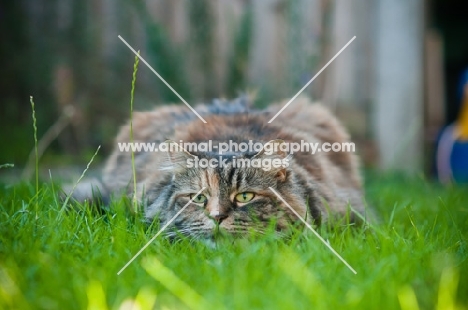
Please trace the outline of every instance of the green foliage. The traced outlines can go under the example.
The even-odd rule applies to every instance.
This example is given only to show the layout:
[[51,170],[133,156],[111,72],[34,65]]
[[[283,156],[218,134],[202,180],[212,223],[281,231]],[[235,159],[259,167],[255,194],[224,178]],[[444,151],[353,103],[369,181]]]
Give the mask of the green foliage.
[[99,212],[87,206],[76,206],[64,216],[60,216],[61,204],[55,195],[58,190],[54,184],[42,184],[37,195],[39,206],[37,217],[34,211],[35,191],[33,184],[0,185],[0,308],[77,309],[93,307],[117,309],[123,304],[140,304],[144,310],[151,307],[155,301],[159,308],[203,308],[266,309],[293,309],[298,308],[321,309],[410,309],[417,304],[422,309],[468,306],[468,254],[467,249],[468,227],[468,192],[466,188],[454,187],[445,188],[422,179],[388,175],[384,177],[370,176],[367,188],[368,201],[377,211],[380,221],[372,227],[353,227],[344,224],[334,228],[323,227],[318,231],[358,272],[356,276],[311,234],[295,234],[288,240],[277,240],[271,233],[259,238],[221,242],[216,249],[206,246],[202,243],[185,240],[172,243],[163,238],[158,238],[118,277],[117,272],[158,230],[157,224],[148,228],[143,222],[141,214],[133,215],[128,211],[130,203],[127,199],[114,200],[108,208]]
[[240,91],[245,91],[247,86],[248,69],[249,61],[249,51],[251,47],[252,40],[253,18],[252,4],[250,1],[244,12],[237,32],[235,36],[234,44],[228,70],[228,82],[226,86],[229,96],[232,97],[238,96]]
[[[189,51],[194,57],[195,65],[191,67],[199,72],[196,74],[201,78],[201,82],[195,85],[202,88],[196,95],[209,99],[219,96],[217,85],[217,80],[214,67],[214,59],[219,56],[215,44],[217,43],[214,35],[217,28],[213,13],[214,6],[212,1],[204,0],[198,1],[189,1],[187,9],[188,13],[188,20],[190,24],[190,34]],[[185,54],[186,58],[191,56]]]
[[[187,79],[187,75],[184,69],[184,55],[187,51],[181,50],[175,46],[171,40],[166,28],[161,25],[152,18],[144,2],[140,0],[134,3],[144,27],[147,40],[146,45],[149,56],[147,60],[156,71],[187,101],[191,98]],[[159,81],[155,82],[156,87],[159,91],[159,99],[163,102],[178,102],[180,101],[174,93],[165,85]]]

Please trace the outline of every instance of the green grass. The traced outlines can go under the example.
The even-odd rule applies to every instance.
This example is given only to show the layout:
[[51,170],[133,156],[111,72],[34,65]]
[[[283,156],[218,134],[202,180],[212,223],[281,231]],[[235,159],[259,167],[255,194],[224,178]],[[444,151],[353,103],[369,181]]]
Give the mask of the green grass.
[[57,186],[42,183],[37,196],[39,207],[36,218],[35,209],[36,196],[34,184],[0,185],[0,308],[74,309],[93,308],[117,309],[132,302],[137,303],[144,309],[152,307],[174,309],[187,308],[212,309],[302,309],[413,309],[416,304],[421,309],[452,309],[451,304],[462,308],[468,306],[468,254],[467,250],[468,224],[468,187],[443,188],[422,179],[388,175],[370,177],[367,187],[367,199],[379,213],[381,221],[374,227],[349,228],[345,226],[338,229],[321,228],[320,233],[359,272],[356,276],[310,233],[304,236],[297,235],[290,240],[276,241],[271,235],[255,240],[242,240],[223,243],[216,249],[186,240],[172,243],[160,237],[118,277],[117,272],[157,231],[157,227],[146,227],[139,216],[132,216],[126,210],[131,203],[128,199],[114,202],[111,209],[101,214],[90,208],[68,212],[66,216],[60,216],[61,202],[56,199]]

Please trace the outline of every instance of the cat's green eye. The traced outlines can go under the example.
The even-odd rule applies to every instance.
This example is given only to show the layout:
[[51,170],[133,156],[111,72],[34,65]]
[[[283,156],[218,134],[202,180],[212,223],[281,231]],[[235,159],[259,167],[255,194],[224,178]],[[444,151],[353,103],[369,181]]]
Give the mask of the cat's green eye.
[[246,203],[252,200],[255,196],[255,194],[250,192],[242,192],[244,193],[240,193],[235,196],[235,200],[238,202],[242,203]]
[[194,203],[200,203],[198,204],[204,203],[208,200],[207,199],[205,195],[201,194],[199,194],[199,195],[195,197],[196,194],[191,194],[190,197]]

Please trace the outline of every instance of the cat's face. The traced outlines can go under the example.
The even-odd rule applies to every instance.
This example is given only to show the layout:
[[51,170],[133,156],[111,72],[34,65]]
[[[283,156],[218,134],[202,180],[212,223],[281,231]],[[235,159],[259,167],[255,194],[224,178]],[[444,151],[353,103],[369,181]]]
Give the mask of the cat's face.
[[[150,217],[155,216],[161,220],[161,224],[167,223],[177,212],[186,207],[175,219],[165,234],[174,237],[180,234],[199,239],[211,239],[219,233],[226,233],[236,236],[252,233],[264,233],[271,223],[275,223],[277,231],[283,229],[291,222],[298,220],[270,189],[270,187],[281,193],[286,192],[291,193],[295,192],[289,181],[290,171],[285,167],[271,168],[267,170],[262,168],[246,167],[240,167],[236,160],[257,158],[262,159],[284,157],[284,154],[234,154],[220,156],[216,154],[197,154],[198,159],[204,158],[208,160],[215,158],[219,161],[224,161],[222,165],[203,168],[195,166],[187,167],[187,159],[194,158],[192,154],[183,152],[172,158],[172,162],[179,163],[173,170],[171,179],[166,193],[161,195],[165,199],[157,198],[149,208]],[[297,205],[297,197],[293,197],[291,203]],[[291,195],[286,193],[284,199],[291,199]]]

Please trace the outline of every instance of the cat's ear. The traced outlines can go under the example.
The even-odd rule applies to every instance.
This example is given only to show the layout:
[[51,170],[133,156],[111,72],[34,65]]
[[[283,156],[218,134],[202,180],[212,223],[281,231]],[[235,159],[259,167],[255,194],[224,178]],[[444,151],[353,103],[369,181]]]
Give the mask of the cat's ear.
[[[280,160],[283,164],[289,160],[289,154],[285,150],[289,149],[285,147],[286,142],[280,139],[276,139],[268,142],[264,144],[262,149],[255,155],[254,154],[253,159],[268,159],[272,162],[274,160]],[[276,178],[281,182],[285,180],[287,171],[285,165],[281,165],[280,167],[272,167],[271,171],[276,174]]]
[[196,157],[184,149],[183,147],[172,140],[167,140],[162,143],[159,146],[160,151],[165,151],[167,154],[167,158],[162,164],[160,170],[172,170],[176,171],[187,168],[194,161]]

